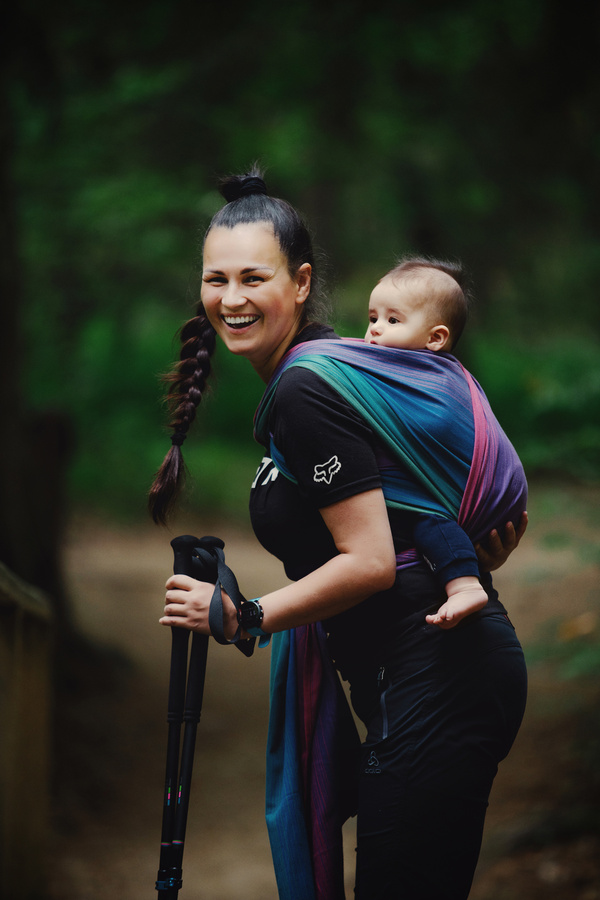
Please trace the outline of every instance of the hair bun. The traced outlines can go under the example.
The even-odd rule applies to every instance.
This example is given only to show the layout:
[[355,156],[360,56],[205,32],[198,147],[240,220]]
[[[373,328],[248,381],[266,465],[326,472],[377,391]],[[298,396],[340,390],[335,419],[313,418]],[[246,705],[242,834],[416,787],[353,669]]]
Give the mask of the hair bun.
[[259,194],[267,195],[268,193],[264,179],[257,175],[245,175],[241,176],[231,176],[223,180],[220,186],[220,192],[227,202],[231,202],[237,200],[242,197]]

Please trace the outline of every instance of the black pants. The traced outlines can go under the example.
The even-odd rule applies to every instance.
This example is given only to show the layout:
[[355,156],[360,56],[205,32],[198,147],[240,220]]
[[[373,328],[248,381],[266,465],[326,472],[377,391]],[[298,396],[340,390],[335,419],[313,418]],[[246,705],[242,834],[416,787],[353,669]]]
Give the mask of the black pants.
[[526,670],[521,646],[501,605],[493,598],[484,610],[463,620],[456,628],[447,631],[425,624],[423,611],[404,619],[392,656],[383,671],[365,673],[352,683],[353,704],[369,729],[362,753],[359,787],[356,900],[465,900],[468,896],[480,849],[488,798],[499,762],[508,754],[523,717],[526,697]]

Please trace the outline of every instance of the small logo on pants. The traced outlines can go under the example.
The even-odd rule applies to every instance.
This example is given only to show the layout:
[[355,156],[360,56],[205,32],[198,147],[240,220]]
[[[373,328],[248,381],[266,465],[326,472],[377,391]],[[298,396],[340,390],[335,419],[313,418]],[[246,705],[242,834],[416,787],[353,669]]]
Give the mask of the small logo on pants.
[[374,751],[372,751],[367,762],[367,767],[365,770],[365,774],[381,774],[381,770],[379,761]]

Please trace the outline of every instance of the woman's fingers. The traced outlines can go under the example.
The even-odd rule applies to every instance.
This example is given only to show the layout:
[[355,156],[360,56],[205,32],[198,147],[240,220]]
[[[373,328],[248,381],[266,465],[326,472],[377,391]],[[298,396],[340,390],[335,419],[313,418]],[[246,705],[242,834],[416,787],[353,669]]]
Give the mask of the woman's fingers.
[[164,611],[164,615],[177,616],[187,616],[187,610],[184,603],[174,600],[166,598],[167,600]]
[[159,624],[166,626],[183,627],[187,628],[191,631],[191,627],[187,618],[188,617],[181,617],[169,615],[165,615],[159,619]]
[[517,543],[516,534],[515,528],[513,522],[508,522],[505,526],[504,533],[503,546],[505,551],[514,549]]
[[211,598],[214,591],[214,585],[183,575],[171,575],[166,584],[164,615],[159,620],[161,625],[169,626],[184,627],[200,633],[210,634],[208,619]]
[[195,579],[189,576],[182,574],[173,574],[168,579],[165,586],[167,590],[179,589],[180,590],[191,590],[200,583]]
[[526,530],[528,523],[528,517],[525,511],[520,518],[516,530],[513,522],[506,523],[502,539],[499,533],[495,528],[489,535],[484,546],[480,543],[475,544],[475,548],[481,567],[483,571],[493,571],[500,567],[517,547]]
[[516,535],[516,542],[515,546],[519,546],[518,545],[526,530],[528,525],[528,515],[527,511],[524,511],[521,516],[517,530]]

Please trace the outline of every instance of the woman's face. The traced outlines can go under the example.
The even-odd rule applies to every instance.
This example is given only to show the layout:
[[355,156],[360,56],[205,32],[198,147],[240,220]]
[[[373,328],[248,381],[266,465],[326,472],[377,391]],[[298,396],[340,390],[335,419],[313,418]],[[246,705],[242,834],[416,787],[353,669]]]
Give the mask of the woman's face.
[[263,380],[267,381],[298,331],[302,317],[303,306],[310,290],[311,266],[307,263],[302,265],[294,278],[289,275],[287,260],[281,250],[272,228],[268,223],[239,224],[233,228],[215,227],[207,234],[204,247],[201,297],[208,319],[229,350],[235,354],[246,357]]

